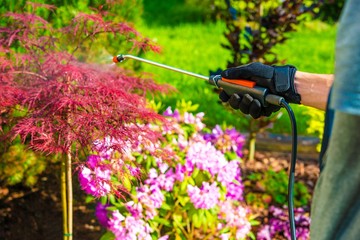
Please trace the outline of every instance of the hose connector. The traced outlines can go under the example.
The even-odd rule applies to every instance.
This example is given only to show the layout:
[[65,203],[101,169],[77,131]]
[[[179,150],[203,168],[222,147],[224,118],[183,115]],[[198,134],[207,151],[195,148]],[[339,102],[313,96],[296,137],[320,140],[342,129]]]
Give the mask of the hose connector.
[[114,63],[118,63],[121,62],[125,60],[124,56],[121,54],[118,55],[113,57],[113,61]]

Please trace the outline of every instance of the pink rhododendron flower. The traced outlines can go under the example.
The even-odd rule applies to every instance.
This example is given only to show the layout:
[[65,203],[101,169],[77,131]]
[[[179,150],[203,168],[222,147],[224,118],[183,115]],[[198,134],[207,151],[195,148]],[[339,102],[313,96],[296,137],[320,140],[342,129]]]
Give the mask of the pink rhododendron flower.
[[220,196],[219,188],[216,186],[216,182],[212,183],[211,185],[207,182],[203,182],[202,186],[201,188],[195,187],[197,186],[188,185],[187,190],[189,196],[192,203],[194,204],[195,208],[205,209],[209,209],[214,207],[218,202],[218,200]]
[[88,194],[98,197],[104,196],[110,193],[111,191],[110,181],[111,177],[111,171],[108,166],[101,163],[101,158],[97,156],[92,155],[88,157],[88,162],[87,166],[83,166],[79,172],[79,182],[82,189]]
[[228,228],[226,227],[232,228],[236,227],[236,239],[240,239],[245,238],[248,233],[250,232],[251,228],[251,226],[247,218],[247,215],[249,210],[241,206],[235,206],[231,200],[227,200],[220,203],[219,206],[220,207],[219,218],[225,220],[225,224],[224,224],[219,228]]
[[151,228],[148,223],[147,223],[141,219],[130,216],[124,217],[118,210],[114,210],[112,214],[112,218],[108,221],[109,228],[114,234],[116,240],[150,240],[152,239],[150,234],[153,230]]
[[192,144],[189,149],[186,156],[186,161],[193,164],[195,166],[201,170],[205,170],[212,174],[213,176],[219,172],[222,167],[226,165],[227,161],[224,156],[220,151],[216,150],[214,146],[209,143],[202,142],[198,142],[193,144]]

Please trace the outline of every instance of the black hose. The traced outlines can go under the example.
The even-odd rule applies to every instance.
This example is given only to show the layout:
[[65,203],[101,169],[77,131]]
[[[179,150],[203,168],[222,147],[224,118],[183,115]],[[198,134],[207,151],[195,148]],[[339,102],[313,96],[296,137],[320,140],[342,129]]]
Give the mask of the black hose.
[[292,132],[292,148],[290,166],[289,178],[288,191],[288,208],[290,227],[291,238],[292,240],[296,240],[296,229],[295,225],[294,208],[294,202],[293,195],[295,176],[295,170],[297,154],[297,131],[296,120],[293,112],[290,106],[286,101],[282,99],[281,102],[281,106],[285,108],[288,113],[291,122]]

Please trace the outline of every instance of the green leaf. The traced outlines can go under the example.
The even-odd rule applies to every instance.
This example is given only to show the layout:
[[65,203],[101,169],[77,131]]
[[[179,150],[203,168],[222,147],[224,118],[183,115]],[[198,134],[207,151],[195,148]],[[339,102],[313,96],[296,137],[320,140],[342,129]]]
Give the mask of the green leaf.
[[168,219],[157,217],[159,216],[155,216],[153,219],[153,221],[164,225],[170,227],[172,227],[171,223]]
[[185,206],[190,200],[191,199],[187,196],[181,196],[179,197],[179,201],[181,205],[181,206]]
[[274,200],[278,203],[282,204],[286,202],[286,196],[278,194],[274,196]]
[[192,174],[191,173],[192,178],[196,178],[196,177],[199,173],[200,170],[197,168],[195,168]]
[[94,201],[95,198],[93,196],[89,195],[87,195],[85,199],[85,203],[89,203],[93,201]]
[[115,238],[114,234],[112,232],[108,231],[103,235],[101,236],[100,240],[114,240]]
[[109,194],[108,197],[109,202],[113,205],[117,204],[116,203],[116,199],[114,195],[113,194]]
[[174,221],[176,224],[176,225],[181,226],[186,223],[182,223],[183,217],[181,215],[177,214],[173,214],[172,217]]
[[248,174],[247,179],[254,181],[262,179],[261,178],[261,174],[257,173],[253,173],[249,175]]
[[195,185],[195,182],[193,178],[189,177],[188,179],[188,183],[192,185]]
[[164,203],[161,205],[161,209],[166,210],[170,210],[173,208],[171,206],[166,203]]
[[251,220],[249,220],[250,225],[252,226],[256,226],[260,225],[261,222],[257,220],[253,219]]
[[108,199],[107,196],[102,196],[100,199],[101,204],[104,205],[106,204]]
[[199,217],[197,213],[196,213],[192,215],[192,222],[196,228],[200,228],[201,224]]
[[248,235],[250,238],[250,239],[255,240],[256,238],[255,234],[253,232],[249,232]]
[[187,188],[188,184],[188,182],[187,181],[183,181],[180,186],[180,193],[186,193]]

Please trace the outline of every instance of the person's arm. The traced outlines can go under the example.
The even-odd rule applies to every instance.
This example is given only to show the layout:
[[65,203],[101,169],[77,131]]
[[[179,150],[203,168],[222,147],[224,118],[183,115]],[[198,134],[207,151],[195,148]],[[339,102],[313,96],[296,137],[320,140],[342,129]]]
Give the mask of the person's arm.
[[322,110],[326,110],[326,106],[330,89],[332,85],[334,78],[334,74],[318,74],[296,71],[294,82],[295,87],[297,92],[301,95],[301,104],[312,107]]
[[[286,102],[296,104],[302,104],[306,106],[313,107],[322,110],[326,110],[329,94],[334,78],[333,74],[318,74],[298,71],[293,65],[276,66],[272,66],[257,62],[227,69],[222,72],[221,76],[228,79],[242,79],[254,81],[257,86],[267,88],[269,93],[284,97]],[[278,111],[281,107],[269,104],[267,105],[262,105],[260,101],[248,94],[235,93],[229,96],[224,90],[220,92],[219,97],[222,102],[229,102],[230,106],[235,109],[238,109],[245,114],[250,114],[254,119],[264,116],[269,116],[274,112]]]

